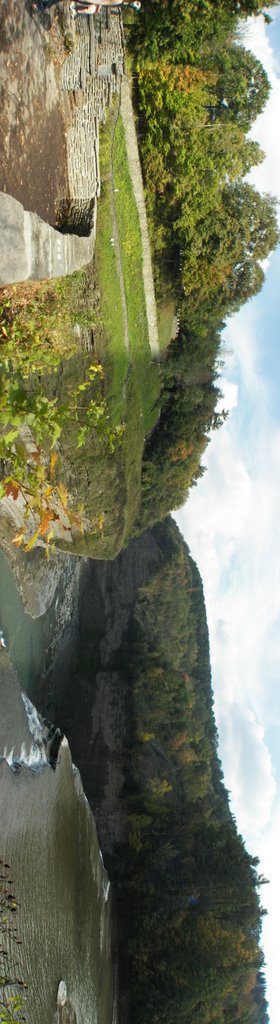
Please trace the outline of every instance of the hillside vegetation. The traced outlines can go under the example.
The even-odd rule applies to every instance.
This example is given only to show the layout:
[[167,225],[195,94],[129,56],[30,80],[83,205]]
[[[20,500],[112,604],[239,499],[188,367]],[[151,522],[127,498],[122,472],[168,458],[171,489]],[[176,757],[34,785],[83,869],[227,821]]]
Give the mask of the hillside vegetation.
[[127,666],[130,694],[130,746],[127,754],[126,781],[123,794],[129,826],[129,838],[126,848],[116,855],[115,872],[118,880],[129,966],[130,1020],[144,1024],[174,1024],[175,1020],[187,1024],[267,1024],[262,952],[258,945],[262,916],[258,890],[264,879],[258,875],[258,860],[247,853],[230,811],[217,750],[217,733],[213,714],[207,626],[202,585],[198,570],[174,523],[168,520],[152,531],[162,557],[161,567],[138,592],[125,644],[119,654],[120,664]]
[[135,96],[138,113],[139,136],[147,190],[147,200],[155,254],[161,274],[161,283],[172,283],[182,298],[184,317],[188,325],[215,324],[235,310],[260,288],[263,278],[260,263],[278,240],[274,199],[261,195],[243,179],[250,169],[264,158],[260,148],[248,135],[254,121],[265,105],[269,92],[269,83],[262,65],[241,43],[238,16],[250,13],[253,4],[177,0],[158,2],[146,0],[143,16],[137,20],[130,36],[136,80]]
[[279,240],[274,197],[261,194],[243,178],[252,167],[263,159],[263,153],[250,134],[253,122],[266,103],[270,88],[267,76],[259,60],[243,46],[240,19],[261,12],[262,6],[257,0],[240,2],[201,0],[145,0],[142,15],[126,26],[133,71],[134,94],[153,253],[156,284],[160,311],[172,301],[178,310],[179,328],[176,341],[170,343],[161,365],[161,393],[158,405],[159,421],[146,440],[143,464],[141,513],[138,522],[149,525],[185,500],[189,488],[201,474],[201,460],[211,430],[223,421],[215,412],[219,391],[217,384],[217,361],[225,320],[261,288],[264,277],[262,262]]

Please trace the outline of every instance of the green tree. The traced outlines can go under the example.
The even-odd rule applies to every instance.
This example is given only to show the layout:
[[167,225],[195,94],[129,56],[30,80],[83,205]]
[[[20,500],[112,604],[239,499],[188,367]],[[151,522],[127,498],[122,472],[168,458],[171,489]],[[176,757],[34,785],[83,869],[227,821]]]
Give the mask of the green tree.
[[220,209],[207,219],[204,238],[201,242],[196,274],[193,269],[193,254],[186,251],[183,273],[183,282],[185,294],[191,297],[192,304],[196,305],[208,300],[215,309],[217,318],[236,311],[241,305],[261,288],[264,276],[261,263],[277,244],[279,237],[276,214],[276,201],[269,195],[261,196],[252,186],[245,182],[237,182],[223,188]]
[[[174,1024],[174,1019],[182,1024],[268,1024],[265,991],[260,979],[263,960],[258,945],[262,912],[259,903],[257,862],[246,851],[230,813],[226,794],[222,784],[216,749],[217,741],[212,704],[208,639],[204,600],[199,574],[174,524],[169,519],[151,531],[158,553],[158,562],[146,584],[138,592],[125,644],[118,656],[127,668],[131,701],[131,730],[129,747],[126,752],[127,775],[124,799],[128,817],[129,839],[121,853],[117,867],[127,939],[129,990],[131,1002],[131,1019],[137,1024]],[[153,733],[148,743],[142,739],[145,728]]]
[[256,118],[262,111],[268,99],[270,88],[268,77],[260,61],[243,46],[232,43],[226,47],[219,47],[204,58],[204,62],[210,69],[214,67],[216,78],[215,93],[216,101],[209,107],[211,122],[219,118],[224,123],[232,120],[247,133]]

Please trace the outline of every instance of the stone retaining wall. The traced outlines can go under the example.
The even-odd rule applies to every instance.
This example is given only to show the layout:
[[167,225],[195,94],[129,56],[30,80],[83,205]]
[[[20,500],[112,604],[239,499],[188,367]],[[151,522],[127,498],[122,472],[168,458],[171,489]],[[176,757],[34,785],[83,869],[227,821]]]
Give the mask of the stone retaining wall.
[[[104,10],[100,14],[88,19],[84,18],[77,22],[79,31],[74,52],[64,62],[61,79],[62,90],[69,93],[72,103],[72,119],[66,134],[68,173],[68,199],[71,210],[71,224],[78,224],[82,213],[83,222],[85,225],[88,203],[89,205],[89,230],[92,230],[92,201],[99,197],[101,188],[99,164],[99,125],[105,122],[107,108],[113,95],[118,92],[123,66],[123,50],[120,17]],[[77,214],[75,221],[75,206]]]
[[0,192],[0,235],[1,239],[0,258],[0,285],[11,284],[16,282],[28,280],[38,280],[63,276],[70,274],[88,263],[92,257],[94,244],[93,232],[87,237],[79,237],[73,234],[62,234],[51,227],[43,221],[35,214],[24,210],[22,204],[12,197]]
[[91,260],[95,243],[97,203],[101,188],[99,164],[99,125],[106,120],[106,109],[113,94],[119,90],[123,66],[123,50],[120,14],[112,15],[104,9],[100,14],[93,17],[79,19],[75,23],[75,49],[64,61],[61,76],[61,90],[68,93],[71,116],[66,127],[68,182],[67,193],[61,197],[58,219],[62,230],[56,230],[42,220],[35,214],[25,210],[19,202],[5,193],[0,193],[0,285],[8,284],[29,279],[38,280],[67,275],[83,266]]

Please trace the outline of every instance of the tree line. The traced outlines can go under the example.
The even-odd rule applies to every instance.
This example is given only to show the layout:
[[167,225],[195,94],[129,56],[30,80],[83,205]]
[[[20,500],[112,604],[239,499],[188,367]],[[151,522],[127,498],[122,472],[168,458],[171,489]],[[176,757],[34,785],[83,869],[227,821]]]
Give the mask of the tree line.
[[130,705],[130,741],[128,749],[123,796],[128,822],[128,839],[125,847],[115,851],[114,869],[123,921],[123,962],[128,968],[123,980],[129,986],[129,1018],[138,1024],[174,1024],[174,1020],[187,1024],[238,1024],[268,1024],[263,968],[263,954],[259,946],[262,914],[259,892],[263,879],[258,872],[258,860],[247,852],[230,811],[217,750],[217,733],[213,714],[208,636],[202,585],[198,570],[174,523],[169,519],[154,528],[154,537],[161,554],[161,564],[144,588],[140,588],[120,657],[129,681]]
[[260,61],[243,46],[240,25],[248,15],[262,13],[263,5],[257,0],[216,0],[145,0],[141,17],[136,17],[128,33],[134,76],[134,95],[153,254],[158,300],[173,296],[180,314],[180,328],[176,341],[171,342],[161,364],[161,390],[158,422],[145,444],[142,478],[142,505],[136,532],[143,524],[151,525],[185,500],[189,488],[202,474],[201,462],[210,431],[224,420],[215,412],[219,393],[217,366],[222,331],[226,319],[261,288],[264,278],[263,261],[279,240],[275,199],[270,195],[261,195],[243,176],[265,156],[250,135],[253,122],[263,109],[269,95],[270,83]]

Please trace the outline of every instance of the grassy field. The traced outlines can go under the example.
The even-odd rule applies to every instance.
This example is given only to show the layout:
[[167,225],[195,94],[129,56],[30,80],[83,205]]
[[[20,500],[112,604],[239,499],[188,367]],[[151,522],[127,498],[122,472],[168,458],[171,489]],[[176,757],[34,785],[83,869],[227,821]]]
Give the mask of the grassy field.
[[119,422],[124,416],[125,405],[123,396],[125,383],[129,366],[129,358],[124,345],[124,327],[121,294],[115,249],[110,245],[110,238],[113,234],[111,188],[111,148],[114,117],[114,110],[108,114],[107,124],[100,129],[100,170],[102,185],[102,191],[98,206],[97,233],[95,251],[95,272],[97,277],[100,294],[100,308],[103,330],[102,354],[109,383],[108,394],[111,415],[114,423]]
[[163,353],[170,343],[174,326],[174,319],[176,315],[176,304],[175,299],[169,298],[164,301],[162,300],[158,305],[158,323],[159,341],[160,347]]
[[[136,385],[140,391],[144,434],[151,430],[157,419],[156,403],[159,395],[159,377],[157,365],[152,362],[149,343],[142,269],[142,251],[139,218],[128,167],[124,130],[120,116],[116,122],[112,146],[113,113],[101,133],[101,166],[102,196],[99,204],[96,249],[96,267],[101,293],[101,314],[107,342],[106,361],[109,370],[112,392],[111,399],[115,416],[123,410],[122,398],[128,367],[132,367]],[[115,248],[110,246],[110,238],[113,234],[112,205],[112,193],[114,198],[126,299],[129,336],[129,355],[126,351],[124,343],[124,327],[121,296]],[[113,194],[111,177],[111,145],[113,170]]]
[[159,394],[159,375],[157,365],[152,361],[149,342],[142,268],[142,253],[141,234],[138,213],[133,191],[133,185],[129,173],[125,141],[125,135],[122,120],[118,118],[115,131],[113,154],[113,164],[114,186],[117,190],[115,194],[115,201],[126,297],[128,315],[129,337],[131,360],[141,395],[144,433],[148,433],[155,424],[157,417],[157,410],[156,405]]
[[[95,263],[101,298],[101,313],[104,330],[105,349],[104,358],[108,383],[108,402],[115,423],[121,418],[125,424],[124,445],[126,496],[124,542],[128,540],[139,511],[141,492],[141,470],[145,436],[153,427],[157,419],[160,384],[158,366],[152,361],[149,342],[142,269],[142,250],[139,218],[128,168],[124,129],[121,118],[116,119],[112,111],[101,134],[101,169],[102,193],[99,208]],[[115,247],[110,247],[110,238],[113,234],[112,201],[115,206],[127,311],[129,342],[129,353],[125,350],[124,337],[125,332],[117,260]]]

